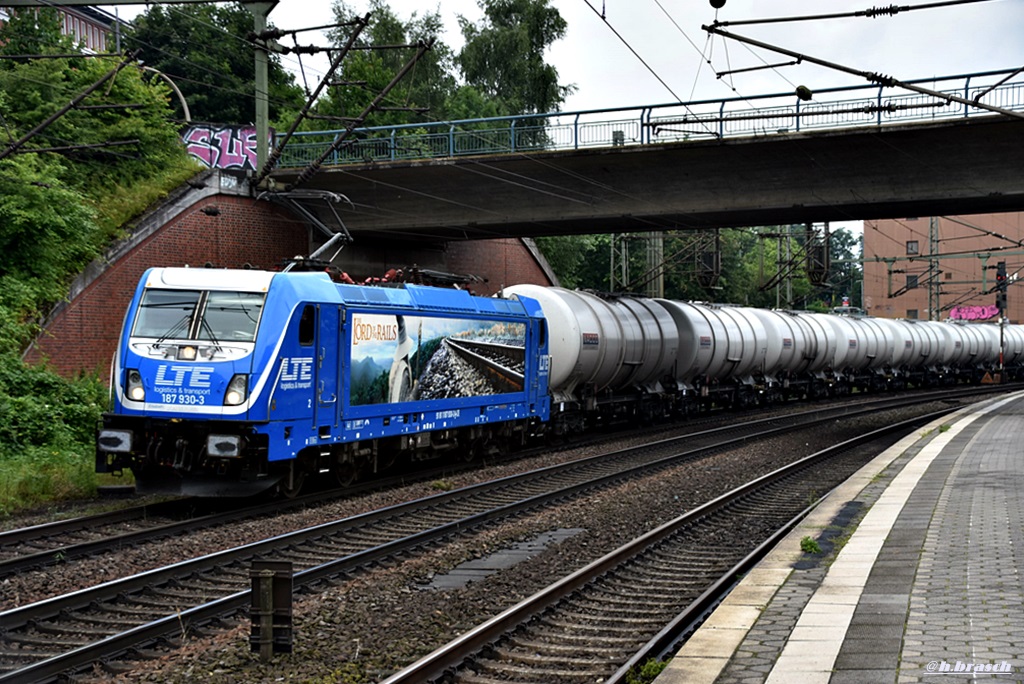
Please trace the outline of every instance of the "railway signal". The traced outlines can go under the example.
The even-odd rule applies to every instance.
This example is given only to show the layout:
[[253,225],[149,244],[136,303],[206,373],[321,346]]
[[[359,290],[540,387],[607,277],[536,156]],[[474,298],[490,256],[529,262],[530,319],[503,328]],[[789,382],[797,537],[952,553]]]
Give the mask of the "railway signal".
[[1005,312],[1007,305],[1007,277],[1006,266],[1004,261],[997,262],[996,285],[996,305],[1000,313]]

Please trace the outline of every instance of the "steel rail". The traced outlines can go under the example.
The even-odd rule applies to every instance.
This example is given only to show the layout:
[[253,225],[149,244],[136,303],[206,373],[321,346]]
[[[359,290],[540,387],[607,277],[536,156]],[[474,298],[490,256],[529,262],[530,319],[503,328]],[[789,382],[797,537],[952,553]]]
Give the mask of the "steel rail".
[[[626,544],[560,580],[459,637],[385,680],[381,684],[424,684],[452,674],[453,668],[552,606],[611,570],[640,555],[653,546],[699,520],[720,512],[733,503],[751,493],[851,448],[919,424],[923,420],[918,418],[893,424],[820,451],[751,481],[664,524]],[[664,642],[675,638],[674,630],[688,623],[720,598],[725,588],[742,572],[758,560],[754,554],[750,554],[732,568],[702,594],[692,606],[682,613],[664,630],[644,647],[609,679],[604,684],[623,682],[629,669],[646,658],[654,649],[663,647]],[[956,410],[952,407],[929,415],[929,420]],[[787,529],[799,519],[786,523]]]
[[[622,460],[642,450],[724,433],[738,428],[726,426],[556,465],[396,505],[167,566],[0,613],[0,622],[8,632],[34,622],[50,619],[64,611],[74,611],[208,568],[249,560],[296,543],[408,513],[434,507],[472,495],[499,490],[543,476],[555,476],[613,459]],[[751,437],[745,434],[678,454],[654,459],[487,510],[355,553],[295,574],[296,587],[346,573],[370,563],[498,519],[631,477],[641,472],[666,467],[704,453],[748,441]],[[249,604],[250,592],[245,590],[155,621],[0,676],[0,682],[49,681],[62,674],[123,653],[141,642],[173,635],[191,627],[233,613]],[[764,418],[746,423],[742,427],[760,429],[759,436],[766,436],[810,425],[920,402],[920,396],[883,399],[872,406],[859,409],[845,405],[798,414],[799,422],[781,426],[787,417]],[[961,396],[967,389],[945,394]]]
[[[335,490],[307,495],[286,501],[271,502],[227,512],[201,516],[91,541],[59,545],[30,554],[0,560],[0,578],[33,568],[64,563],[72,559],[98,554],[110,549],[139,544],[150,540],[173,536],[249,517],[272,514],[334,500],[342,496],[376,490],[410,482],[410,473],[346,487],[341,493]],[[29,543],[36,539],[71,534],[84,530],[143,519],[149,516],[172,516],[183,499],[127,508],[113,512],[73,518],[41,525],[0,532],[0,548]],[[472,463],[431,468],[412,474],[416,480],[429,480],[447,474],[472,468]],[[834,406],[795,413],[790,416],[813,415],[822,410],[833,410]],[[698,438],[709,431],[688,432],[687,437]],[[968,395],[977,393],[977,387],[963,392]],[[763,418],[758,421],[770,421],[778,418]],[[743,425],[757,425],[756,420]],[[919,400],[928,401],[927,394]]]

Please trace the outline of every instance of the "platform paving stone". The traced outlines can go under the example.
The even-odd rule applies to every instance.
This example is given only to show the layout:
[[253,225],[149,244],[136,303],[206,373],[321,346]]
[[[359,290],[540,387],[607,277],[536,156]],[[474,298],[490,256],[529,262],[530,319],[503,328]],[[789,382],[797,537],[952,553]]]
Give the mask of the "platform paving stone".
[[[998,681],[1024,681],[1024,591],[1020,574],[1024,561],[1024,438],[1024,405],[1016,401],[976,424],[969,443],[949,466],[924,545],[919,571],[910,596],[910,606],[898,680],[899,684],[924,681],[958,682]],[[1000,666],[1005,661],[1012,672],[995,674],[956,672],[957,664]],[[928,673],[931,666],[938,674]]]
[[[829,552],[823,559],[802,558],[771,598],[719,675],[716,684],[763,684],[767,681],[806,684],[900,684],[916,682],[1024,682],[1024,492],[1024,399],[1018,397],[964,425],[939,451],[917,481],[883,541],[873,542],[858,535],[855,560],[842,562],[820,587],[838,550],[904,467],[944,429],[922,437],[881,471],[847,506],[857,505],[856,514],[838,515],[829,526]],[[829,655],[827,631],[842,636],[842,645]],[[821,670],[821,662],[834,662],[831,672]],[[966,672],[978,665],[982,672]]]
[[[739,650],[753,651],[756,647],[761,658],[768,654],[773,665],[780,654],[810,598],[819,587],[838,549],[833,549],[828,555],[814,563],[803,563],[809,567],[797,567],[772,599],[740,645]],[[839,533],[837,537],[843,538],[852,532],[892,479],[920,449],[915,447],[896,459],[872,482],[865,487],[855,500],[862,505],[857,507],[857,513],[840,523],[834,518],[830,525]],[[764,684],[772,668],[759,663],[755,666],[742,658],[733,657],[716,681],[716,684]],[[875,652],[881,643],[874,639],[865,641],[871,645],[868,653]],[[769,640],[772,633],[778,637]],[[892,682],[891,676],[887,684]]]

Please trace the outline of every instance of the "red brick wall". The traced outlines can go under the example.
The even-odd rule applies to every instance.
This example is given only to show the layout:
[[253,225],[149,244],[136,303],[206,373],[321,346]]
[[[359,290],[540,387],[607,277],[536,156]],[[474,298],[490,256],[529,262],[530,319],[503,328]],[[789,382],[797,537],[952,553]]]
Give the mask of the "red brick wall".
[[526,284],[551,285],[552,283],[534,256],[521,240],[512,238],[448,243],[448,269],[454,273],[473,274],[487,278],[488,282],[470,286],[474,294],[487,296],[498,292],[502,287],[518,284]]
[[[53,315],[44,331],[24,357],[32,364],[47,360],[54,369],[66,375],[95,371],[106,377],[115,350],[124,314],[143,271],[152,266],[204,266],[208,261],[217,267],[239,267],[246,263],[265,269],[276,269],[284,258],[310,253],[307,226],[292,214],[267,202],[237,196],[219,195],[199,200],[104,269],[82,291]],[[522,283],[551,284],[547,276],[529,249],[518,239],[495,240],[454,243],[417,255],[432,263],[439,258],[446,263],[431,266],[462,274],[474,274],[488,279],[469,288],[475,294],[486,296],[497,292],[502,286]],[[389,256],[388,250],[380,249],[362,258],[381,261],[370,274],[382,273],[389,267],[403,268],[422,259],[406,254]],[[202,212],[207,207],[220,211],[213,217]]]
[[[40,337],[26,355],[26,362],[37,363],[45,359],[60,373],[71,376],[81,371],[98,371],[106,377],[116,346],[125,311],[142,273],[152,266],[185,266],[201,267],[209,261],[219,267],[238,267],[247,262],[258,267],[275,268],[283,258],[308,253],[308,234],[305,225],[287,212],[264,202],[257,202],[250,198],[221,195],[201,200],[163,226],[121,258],[111,264],[76,297],[57,312]],[[219,214],[211,217],[201,211],[206,206],[217,207]]]

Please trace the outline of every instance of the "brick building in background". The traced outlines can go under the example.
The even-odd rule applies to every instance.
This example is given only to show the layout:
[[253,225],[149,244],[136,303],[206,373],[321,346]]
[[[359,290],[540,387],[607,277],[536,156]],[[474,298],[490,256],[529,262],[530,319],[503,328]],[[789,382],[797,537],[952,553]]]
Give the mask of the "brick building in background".
[[1006,315],[1012,323],[1024,323],[1024,291],[1017,278],[1024,278],[1024,213],[954,216],[890,219],[864,222],[864,306],[869,314],[880,317],[943,320],[951,318],[997,321],[995,288],[997,262],[1004,261],[1009,280]]
[[[82,44],[86,53],[99,53],[116,52],[118,48],[116,35],[122,22],[114,15],[101,9],[87,6],[67,6],[56,8],[62,19],[61,29],[63,34],[74,37],[76,43]],[[0,24],[8,19],[11,9],[0,7]]]

